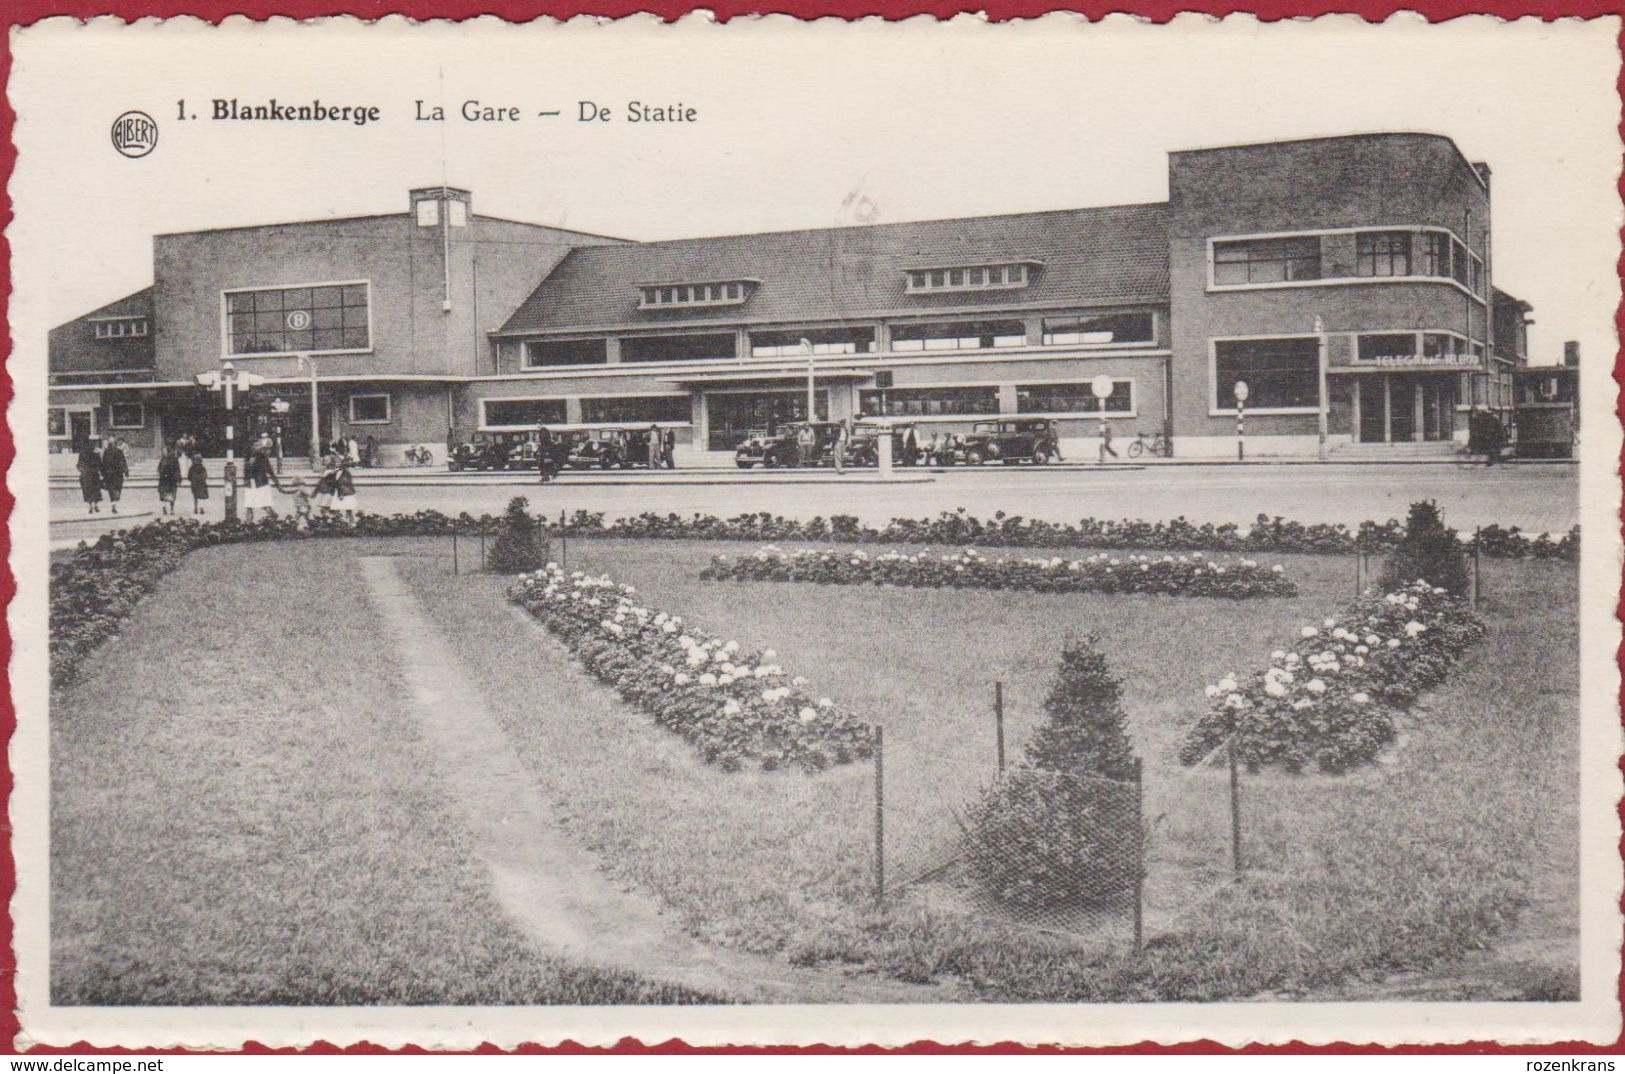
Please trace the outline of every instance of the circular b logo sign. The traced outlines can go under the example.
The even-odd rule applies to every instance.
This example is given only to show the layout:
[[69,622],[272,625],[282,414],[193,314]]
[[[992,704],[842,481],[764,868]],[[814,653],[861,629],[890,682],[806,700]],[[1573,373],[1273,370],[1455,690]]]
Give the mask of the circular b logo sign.
[[304,310],[294,310],[288,312],[286,316],[286,324],[289,329],[297,331],[306,329],[310,326],[311,316],[309,312]]
[[126,111],[115,120],[111,129],[111,140],[115,149],[124,156],[131,158],[143,157],[154,149],[158,140],[158,130],[155,121],[143,111]]

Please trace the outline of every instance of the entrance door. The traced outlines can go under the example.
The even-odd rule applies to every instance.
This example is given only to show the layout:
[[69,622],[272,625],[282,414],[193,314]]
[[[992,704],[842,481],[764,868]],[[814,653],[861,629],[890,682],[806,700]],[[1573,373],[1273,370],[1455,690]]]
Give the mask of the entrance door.
[[1357,376],[1359,398],[1359,419],[1358,440],[1362,443],[1386,443],[1385,388],[1387,378],[1383,376]]
[[94,437],[94,423],[92,411],[86,410],[71,410],[68,412],[70,439],[73,453],[83,452]]
[[[710,392],[706,397],[708,424],[708,449],[714,451],[733,451],[755,430],[775,430],[782,424],[806,420],[806,391]],[[820,421],[828,418],[828,391],[820,389],[816,393],[815,400]]]
[[1417,400],[1418,386],[1413,377],[1396,375],[1388,378],[1390,398],[1390,440],[1395,443],[1406,443],[1416,439],[1418,412]]

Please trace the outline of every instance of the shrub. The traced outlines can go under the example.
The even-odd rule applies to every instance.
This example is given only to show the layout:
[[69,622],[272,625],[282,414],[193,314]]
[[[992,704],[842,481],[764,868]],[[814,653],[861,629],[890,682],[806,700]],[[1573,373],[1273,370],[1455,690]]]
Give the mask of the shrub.
[[1411,504],[1404,534],[1386,561],[1380,580],[1381,587],[1389,592],[1414,582],[1423,581],[1457,596],[1464,596],[1469,592],[1470,580],[1466,558],[1456,532],[1445,526],[1435,502],[1424,500]]
[[549,556],[549,544],[545,529],[528,512],[528,500],[524,497],[515,497],[510,502],[488,559],[488,567],[493,573],[516,574],[540,570],[547,564]]
[[970,869],[994,898],[1019,908],[1040,909],[1072,905],[1101,906],[1121,901],[1133,890],[1141,859],[1138,770],[1127,735],[1120,688],[1091,637],[1064,648],[1059,671],[1044,708],[1049,718],[1026,749],[1020,762],[1000,777],[967,810],[964,822],[966,859]]

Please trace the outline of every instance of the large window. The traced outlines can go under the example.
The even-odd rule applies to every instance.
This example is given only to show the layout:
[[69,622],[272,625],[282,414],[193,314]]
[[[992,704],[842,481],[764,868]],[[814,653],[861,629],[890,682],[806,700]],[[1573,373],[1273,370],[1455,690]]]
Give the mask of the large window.
[[580,340],[561,340],[529,341],[524,344],[524,364],[526,368],[589,364],[603,364],[607,362],[607,345],[604,339],[584,339]]
[[[1101,409],[1101,402],[1093,393],[1091,381],[1017,385],[1017,410],[1022,413],[1049,414],[1072,413],[1098,414]],[[1112,392],[1105,402],[1105,412],[1108,416],[1133,414],[1134,408],[1132,379],[1113,379]]]
[[757,281],[742,280],[691,284],[649,285],[640,287],[640,308],[648,309],[732,305],[743,303],[750,295],[751,287]]
[[146,317],[104,318],[94,322],[94,337],[98,340],[103,340],[145,337],[149,335],[150,323]]
[[922,351],[951,351],[1021,347],[1027,343],[1024,321],[1016,320],[1005,321],[934,323],[930,324],[898,324],[892,330],[892,349],[897,352]]
[[586,424],[613,423],[689,423],[692,419],[690,398],[686,395],[656,395],[652,396],[588,397],[581,399],[582,422]]
[[534,398],[530,399],[488,399],[482,401],[482,428],[507,428],[534,427],[540,424],[565,424],[567,417],[566,404],[563,398]]
[[349,283],[236,291],[225,293],[229,353],[233,355],[271,354],[370,350],[369,284]]
[[1220,242],[1214,244],[1214,284],[1222,286],[1313,280],[1321,278],[1321,250],[1319,236],[1280,238]]
[[1452,241],[1450,236],[1437,232],[1428,232],[1420,235],[1418,274],[1426,276],[1443,277],[1450,277],[1450,256]]
[[1237,381],[1245,381],[1250,389],[1246,409],[1314,408],[1319,405],[1318,340],[1314,337],[1216,341],[1213,408],[1228,411],[1235,408],[1234,387]]
[[391,396],[387,393],[352,394],[349,398],[349,421],[353,424],[388,424],[391,420]]
[[815,355],[847,355],[873,352],[875,345],[875,329],[867,327],[806,330],[802,331],[790,330],[751,332],[749,337],[752,357],[793,357],[803,355],[802,344],[803,340],[810,344]]
[[868,389],[860,392],[860,412],[867,416],[919,417],[996,414],[999,410],[998,389],[994,386],[946,387],[899,389]]
[[655,362],[730,359],[736,357],[735,338],[732,334],[708,334],[703,335],[645,336],[626,337],[621,344],[622,360],[626,362]]
[[1154,341],[1153,315],[1149,312],[1129,312],[1077,317],[1043,318],[1042,341],[1045,345],[1105,345],[1138,343],[1147,344]]
[[1411,232],[1367,232],[1357,235],[1357,274],[1364,277],[1406,276],[1411,274]]
[[1358,337],[1357,352],[1357,360],[1371,362],[1397,358],[1406,358],[1416,354],[1416,336],[1412,333],[1381,333],[1379,334],[1363,334]]
[[145,405],[140,401],[109,402],[109,427],[118,430],[142,429],[146,427]]

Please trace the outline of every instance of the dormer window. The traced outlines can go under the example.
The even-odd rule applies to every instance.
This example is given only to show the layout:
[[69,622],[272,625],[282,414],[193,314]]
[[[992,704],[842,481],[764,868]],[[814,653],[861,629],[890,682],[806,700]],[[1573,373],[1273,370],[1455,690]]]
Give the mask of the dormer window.
[[1021,288],[1027,286],[1041,262],[1030,261],[930,268],[913,268],[906,270],[906,289],[908,294]]
[[147,317],[119,317],[94,320],[94,335],[97,340],[108,340],[147,337],[150,332],[150,323]]
[[653,284],[639,285],[639,309],[668,309],[734,305],[739,305],[746,301],[759,281],[749,279],[677,284]]

